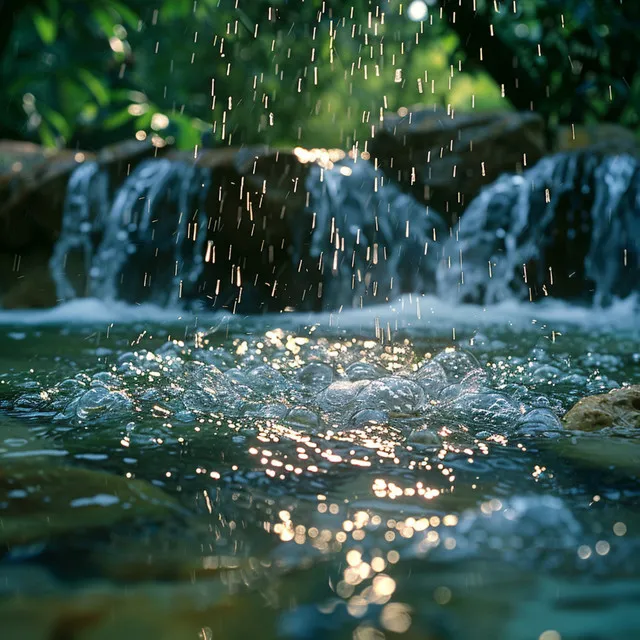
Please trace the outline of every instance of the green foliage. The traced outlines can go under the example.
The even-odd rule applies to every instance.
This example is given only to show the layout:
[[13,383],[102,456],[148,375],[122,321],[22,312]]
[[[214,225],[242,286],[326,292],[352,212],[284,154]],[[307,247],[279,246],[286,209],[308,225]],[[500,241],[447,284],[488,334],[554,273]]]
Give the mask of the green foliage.
[[[204,133],[214,145],[256,144],[363,147],[380,120],[380,113],[418,103],[456,109],[510,108],[499,89],[500,64],[511,65],[509,55],[495,67],[476,61],[465,33],[460,33],[461,9],[457,0],[441,0],[445,13],[431,3],[428,19],[418,24],[405,16],[409,2],[397,0],[270,0],[85,0],[26,0],[14,10],[17,16],[0,64],[0,135],[32,139],[50,145],[92,148],[127,137],[155,136],[187,149],[199,144]],[[470,29],[483,28],[490,22],[496,33],[491,45],[518,58],[520,70],[535,88],[536,108],[550,121],[620,120],[632,126],[638,121],[634,103],[640,96],[634,53],[639,41],[638,10],[614,0],[549,0],[496,2],[479,0]],[[447,4],[459,12],[458,24],[449,19]],[[528,104],[522,88],[522,103]]]
[[[470,25],[484,35],[485,51],[490,50],[500,58],[491,71],[493,77],[506,85],[521,108],[528,108],[530,103],[551,123],[574,123],[613,122],[636,128],[639,122],[640,75],[638,71],[638,49],[640,45],[640,2],[626,0],[475,0],[476,12],[472,12],[470,3],[462,4],[470,9],[464,13],[457,0],[442,0],[449,17],[449,25],[460,34],[471,31]],[[480,62],[476,59],[470,62],[475,68],[488,66],[488,61]],[[465,53],[472,59],[475,52],[467,41]],[[458,15],[454,24],[453,18],[454,11]]]

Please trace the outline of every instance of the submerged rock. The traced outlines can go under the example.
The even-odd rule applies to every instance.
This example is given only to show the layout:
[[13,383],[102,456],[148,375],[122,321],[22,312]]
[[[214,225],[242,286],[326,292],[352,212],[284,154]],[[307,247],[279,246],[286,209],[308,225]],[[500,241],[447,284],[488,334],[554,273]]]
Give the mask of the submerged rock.
[[583,435],[579,437],[565,438],[554,442],[553,451],[558,454],[570,460],[576,466],[602,470],[614,471],[626,476],[630,475],[637,476],[640,470],[640,439],[597,434]]
[[589,431],[597,431],[605,428],[614,427],[640,429],[640,384],[619,389],[615,389],[606,394],[591,396],[582,399],[568,411],[563,420],[565,428],[572,430]]
[[164,519],[179,512],[178,503],[159,489],[141,480],[130,480],[106,473],[71,467],[53,466],[41,468],[29,463],[12,463],[4,465],[0,472],[0,548],[44,540],[54,536],[92,528],[109,527],[123,521],[140,520],[154,521]]
[[[209,640],[221,638],[275,637],[278,610],[274,607],[265,607],[262,595],[258,592],[229,593],[233,585],[234,591],[239,591],[243,583],[239,571],[229,571],[227,581],[216,580],[167,584],[160,583],[121,587],[99,583],[81,591],[60,585],[56,592],[40,596],[25,595],[0,601],[0,617],[3,621],[4,637],[43,640],[50,638],[69,638],[91,640],[153,638],[157,640]],[[253,611],[257,615],[246,615]]]

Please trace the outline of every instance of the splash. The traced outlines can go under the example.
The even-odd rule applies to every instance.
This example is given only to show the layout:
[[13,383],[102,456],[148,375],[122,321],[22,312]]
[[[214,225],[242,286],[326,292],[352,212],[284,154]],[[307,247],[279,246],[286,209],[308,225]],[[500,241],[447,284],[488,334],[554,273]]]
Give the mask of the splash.
[[445,260],[440,264],[437,275],[439,295],[447,299],[490,304],[510,299],[530,300],[553,296],[582,301],[591,301],[597,306],[609,305],[616,298],[624,298],[634,291],[640,276],[640,223],[637,213],[640,207],[640,167],[636,159],[628,155],[605,157],[586,152],[574,154],[560,154],[544,159],[523,175],[506,175],[482,192],[466,211],[454,236],[445,246]]

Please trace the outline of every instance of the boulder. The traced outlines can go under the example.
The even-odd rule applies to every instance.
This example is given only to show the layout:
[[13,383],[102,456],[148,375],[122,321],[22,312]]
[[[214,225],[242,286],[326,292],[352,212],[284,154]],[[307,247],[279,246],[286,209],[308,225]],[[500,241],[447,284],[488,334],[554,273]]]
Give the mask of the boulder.
[[468,203],[478,194],[482,187],[494,181],[503,173],[520,173],[527,167],[532,167],[547,151],[544,122],[540,116],[531,112],[512,112],[458,113],[423,107],[417,107],[405,113],[385,115],[383,124],[376,132],[369,146],[371,155],[390,179],[397,181],[419,200],[434,207],[452,225]]
[[553,145],[554,152],[573,151],[589,149],[609,154],[623,154],[640,155],[640,141],[634,132],[617,124],[609,123],[572,126],[561,126],[556,130]]
[[605,428],[618,427],[640,429],[640,384],[613,390],[605,394],[590,396],[582,399],[567,412],[563,419],[563,423],[566,429],[582,431],[598,431]]

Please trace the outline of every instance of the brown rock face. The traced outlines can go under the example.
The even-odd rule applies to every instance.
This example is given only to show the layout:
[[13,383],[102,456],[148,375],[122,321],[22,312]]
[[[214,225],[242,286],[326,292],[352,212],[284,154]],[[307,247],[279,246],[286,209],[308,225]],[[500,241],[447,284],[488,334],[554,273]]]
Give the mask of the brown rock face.
[[403,116],[387,115],[383,125],[370,143],[371,155],[390,178],[396,180],[419,200],[434,207],[452,225],[479,190],[506,172],[519,172],[537,162],[546,152],[545,130],[542,118],[534,113],[525,112],[521,113],[501,112],[448,114],[442,110],[436,111],[418,107]]
[[570,430],[595,431],[610,427],[619,427],[640,428],[640,384],[615,390],[605,394],[586,397],[581,400],[568,411],[563,420],[565,427]]
[[[300,287],[306,282],[306,275],[299,275],[293,267],[290,253],[296,224],[295,218],[305,207],[307,196],[305,185],[309,164],[303,161],[294,152],[273,150],[265,147],[203,150],[195,161],[196,166],[211,168],[211,182],[205,206],[209,222],[206,232],[206,260],[199,295],[213,305],[235,311],[242,309],[253,311],[280,310],[303,296]],[[184,154],[170,154],[170,158],[193,162]]]

